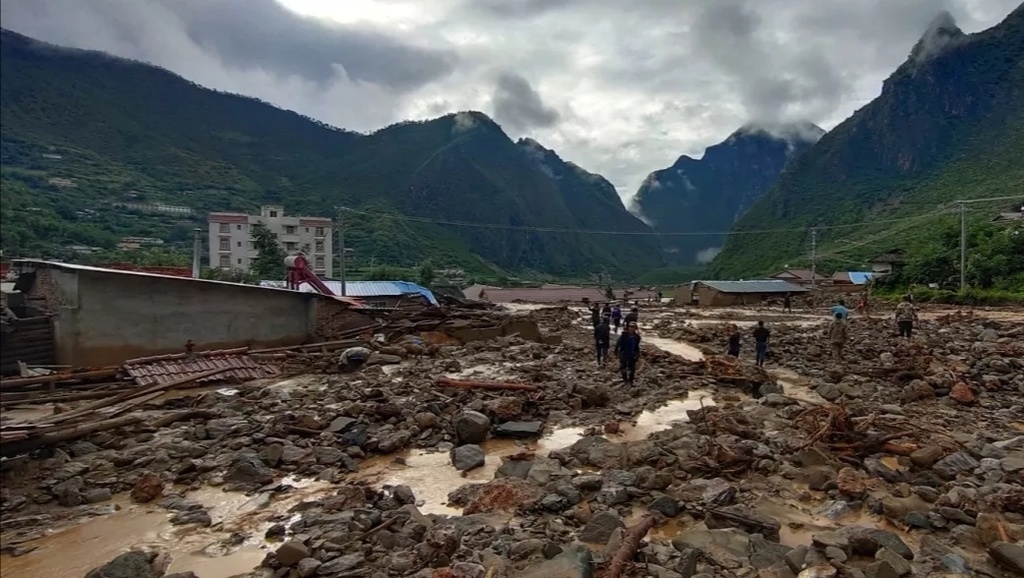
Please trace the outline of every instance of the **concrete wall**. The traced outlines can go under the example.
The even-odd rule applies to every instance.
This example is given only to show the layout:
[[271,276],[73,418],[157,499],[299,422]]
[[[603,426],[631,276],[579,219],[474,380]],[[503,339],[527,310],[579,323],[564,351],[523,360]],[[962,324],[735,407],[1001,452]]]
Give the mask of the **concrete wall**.
[[51,292],[63,298],[56,320],[58,363],[79,366],[117,365],[127,359],[183,351],[186,340],[194,340],[197,351],[248,346],[258,348],[302,344],[314,334],[317,296],[275,289],[188,279],[139,275],[101,271],[38,268],[39,273],[47,272],[52,284]]

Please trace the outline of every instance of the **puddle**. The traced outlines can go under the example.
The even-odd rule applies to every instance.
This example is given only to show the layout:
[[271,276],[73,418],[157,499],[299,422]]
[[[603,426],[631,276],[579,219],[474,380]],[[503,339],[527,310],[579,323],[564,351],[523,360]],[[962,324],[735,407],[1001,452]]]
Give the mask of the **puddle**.
[[[461,508],[447,507],[448,493],[467,483],[482,483],[492,480],[496,471],[503,463],[501,458],[525,452],[532,452],[541,457],[546,457],[550,451],[571,445],[582,436],[584,428],[562,428],[538,440],[521,442],[505,439],[489,440],[479,444],[486,454],[485,466],[466,472],[458,472],[451,464],[448,452],[432,452],[424,450],[411,450],[367,460],[361,468],[361,475],[378,487],[400,485],[408,485],[422,504],[420,511],[426,514],[461,515]],[[405,465],[395,462],[396,458],[404,459]]]
[[717,405],[708,390],[693,390],[685,400],[674,400],[652,411],[645,411],[639,415],[635,425],[623,427],[623,434],[613,436],[605,436],[614,441],[640,441],[645,439],[653,433],[669,429],[675,424],[689,421],[687,411],[701,409],[702,403],[704,407]]
[[[173,558],[168,573],[191,571],[204,578],[225,578],[248,573],[260,564],[265,556],[263,536],[270,523],[268,518],[286,511],[299,502],[328,493],[332,490],[331,484],[286,478],[280,482],[296,486],[295,490],[272,497],[268,494],[253,496],[207,487],[187,494],[185,498],[206,505],[216,529],[170,525],[171,513],[153,505],[134,505],[124,496],[117,496],[113,503],[122,507],[119,511],[59,530],[53,534],[22,544],[26,547],[36,546],[36,550],[20,557],[1,556],[0,576],[14,578],[49,578],[57,576],[81,576],[131,548],[146,548],[168,553]],[[231,546],[225,542],[233,532],[248,536],[239,544]]]
[[647,343],[666,352],[676,355],[690,361],[701,361],[705,358],[702,351],[696,347],[687,343],[676,340],[658,337],[643,335],[642,340]]
[[810,386],[810,381],[803,376],[787,368],[781,367],[768,367],[769,373],[775,377],[779,384],[783,386],[784,394],[789,397],[798,400],[816,404],[827,404],[828,402],[813,390]]

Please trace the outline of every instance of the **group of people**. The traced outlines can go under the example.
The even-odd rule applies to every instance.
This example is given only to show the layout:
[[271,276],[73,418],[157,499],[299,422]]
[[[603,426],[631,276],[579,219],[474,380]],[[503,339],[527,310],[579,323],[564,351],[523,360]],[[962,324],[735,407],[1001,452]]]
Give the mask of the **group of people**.
[[[603,365],[608,362],[610,350],[616,354],[619,360],[619,369],[624,383],[631,386],[634,382],[637,364],[640,357],[640,337],[637,326],[639,315],[638,307],[634,306],[624,317],[620,305],[607,303],[602,306],[595,303],[591,308],[591,315],[594,326],[594,337],[598,364]],[[611,348],[611,336],[613,328],[618,337],[613,350]],[[620,327],[624,322],[624,327],[621,334],[619,334]]]

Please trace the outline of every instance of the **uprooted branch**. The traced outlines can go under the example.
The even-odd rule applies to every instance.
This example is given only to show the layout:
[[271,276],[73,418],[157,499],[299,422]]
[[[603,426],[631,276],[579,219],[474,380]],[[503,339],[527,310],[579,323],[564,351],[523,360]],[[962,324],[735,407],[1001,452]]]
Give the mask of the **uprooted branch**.
[[633,559],[636,554],[641,542],[647,534],[655,525],[655,517],[648,515],[637,524],[626,531],[623,535],[623,541],[604,574],[604,578],[620,578],[622,575],[627,563]]

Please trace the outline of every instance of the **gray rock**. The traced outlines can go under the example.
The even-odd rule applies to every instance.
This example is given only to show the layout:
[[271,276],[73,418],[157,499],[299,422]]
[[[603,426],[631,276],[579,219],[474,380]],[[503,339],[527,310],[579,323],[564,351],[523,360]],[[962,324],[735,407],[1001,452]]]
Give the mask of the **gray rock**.
[[842,397],[843,393],[839,386],[837,384],[829,383],[821,383],[815,390],[816,393],[828,401],[835,401]]
[[908,560],[914,560],[913,551],[905,544],[899,536],[891,532],[883,530],[853,526],[849,526],[839,530],[849,540],[853,554],[861,556],[874,556],[880,548],[885,548]]
[[754,534],[749,537],[748,557],[752,566],[759,569],[767,569],[780,563],[785,563],[785,557],[792,548],[773,542],[766,541],[764,537],[759,534]]
[[563,496],[556,494],[548,494],[540,501],[540,507],[548,511],[557,513],[566,510],[569,506],[568,500]]
[[402,430],[386,435],[378,440],[378,450],[382,453],[392,453],[406,447],[412,439],[412,434],[408,431]]
[[244,484],[263,485],[271,483],[274,479],[274,472],[267,467],[255,454],[237,454],[224,478],[225,482],[231,482]]
[[56,485],[51,490],[56,497],[59,504],[66,507],[73,507],[81,505],[85,503],[84,490],[84,482],[83,478],[79,476],[75,476]]
[[402,504],[406,504],[407,505],[416,503],[416,498],[412,489],[406,485],[397,485],[392,488],[392,494],[395,499]]
[[298,564],[303,558],[309,558],[311,553],[309,549],[303,542],[296,540],[291,540],[282,544],[275,552],[275,556],[282,565],[289,567]]
[[888,563],[898,576],[905,576],[910,574],[913,569],[910,563],[900,555],[883,547],[877,551],[875,557],[877,561],[882,561]]
[[85,502],[89,504],[93,504],[108,501],[113,498],[110,490],[105,488],[94,488],[86,491],[83,495]]
[[120,555],[101,567],[87,573],[86,578],[156,578],[151,563],[154,556],[148,553],[139,551],[131,551]]
[[204,527],[208,527],[212,525],[212,519],[209,513],[203,509],[195,509],[193,510],[183,511],[176,513],[170,520],[171,525],[185,525],[194,524]]
[[804,569],[805,563],[809,550],[807,546],[802,545],[793,549],[786,554],[785,559],[787,566],[795,573],[799,573]]
[[526,569],[517,575],[521,578],[594,578],[594,562],[592,553],[587,547],[581,544],[573,544],[562,553],[551,559]]
[[668,496],[660,496],[651,502],[649,509],[658,512],[667,517],[673,518],[679,515],[681,511],[679,502],[675,499]]
[[616,528],[625,528],[624,523],[618,515],[612,512],[602,512],[593,516],[578,537],[581,542],[605,545]]
[[361,552],[344,555],[334,559],[321,565],[317,568],[317,575],[326,576],[337,574],[354,569],[362,565],[365,559],[365,555]]
[[1024,576],[1024,546],[1005,542],[996,542],[991,545],[989,549],[989,554],[994,561],[1001,566],[1014,572],[1019,576]]
[[683,551],[688,548],[699,548],[707,558],[717,565],[734,570],[749,565],[746,558],[749,548],[750,536],[743,531],[733,528],[728,529],[708,530],[695,529],[687,531],[671,540],[673,545],[678,551]]
[[887,561],[877,561],[866,566],[864,571],[866,578],[900,578],[898,573]]
[[533,460],[507,460],[499,467],[494,476],[496,478],[516,478],[525,480],[529,474],[533,464]]
[[479,564],[467,562],[460,562],[454,564],[452,567],[452,571],[456,578],[485,578],[487,571],[485,567]]
[[585,474],[576,477],[572,479],[572,484],[581,491],[595,491],[600,490],[603,484],[604,480],[600,475]]
[[543,422],[539,421],[516,421],[514,422],[505,422],[494,427],[494,434],[496,437],[519,438],[533,438],[541,436],[543,429]]
[[468,444],[453,449],[450,454],[452,464],[458,471],[468,471],[485,465],[485,454],[480,446],[472,444]]
[[472,411],[464,411],[454,418],[453,423],[455,430],[456,438],[460,444],[477,444],[486,440],[491,428],[491,423],[488,417],[480,412]]
[[279,443],[274,443],[266,446],[260,450],[260,459],[269,466],[276,467],[280,462],[284,452],[284,446]]
[[[761,533],[766,539],[776,542],[780,539],[781,524],[774,518],[767,516],[743,506],[731,506],[714,510],[708,510],[705,519],[705,525],[710,529],[740,528],[748,533],[752,532]],[[752,520],[757,524],[749,524],[743,520]]]
[[959,555],[950,553],[942,557],[941,562],[944,568],[954,573],[961,574],[968,574],[970,569],[966,561]]
[[948,480],[955,479],[958,474],[971,472],[980,466],[979,462],[969,454],[963,451],[959,451],[943,458],[933,465],[933,470],[941,477]]
[[676,566],[676,571],[684,578],[692,578],[696,572],[697,566],[700,556],[700,551],[695,548],[685,548],[680,551],[680,558]]
[[584,408],[602,407],[608,404],[610,400],[610,395],[607,388],[602,385],[594,384],[586,384],[580,383],[575,386],[573,393],[581,398],[582,404]]
[[328,426],[325,431],[332,433],[336,433],[343,432],[358,421],[350,417],[340,416],[334,419]]
[[938,513],[944,518],[953,522],[969,525],[975,525],[975,518],[970,516],[960,509],[948,507],[938,507]]
[[313,451],[319,464],[324,465],[334,465],[343,461],[347,456],[342,450],[328,446],[318,446],[313,448]]
[[296,570],[300,578],[310,578],[316,574],[318,569],[322,564],[318,559],[307,557],[299,561],[296,566]]
[[529,539],[518,542],[511,547],[509,551],[509,557],[514,560],[521,560],[530,558],[534,556],[540,556],[544,547],[544,541],[537,539]]
[[1011,456],[1000,459],[1000,461],[1002,470],[1009,473],[1015,473],[1024,470],[1024,458]]

